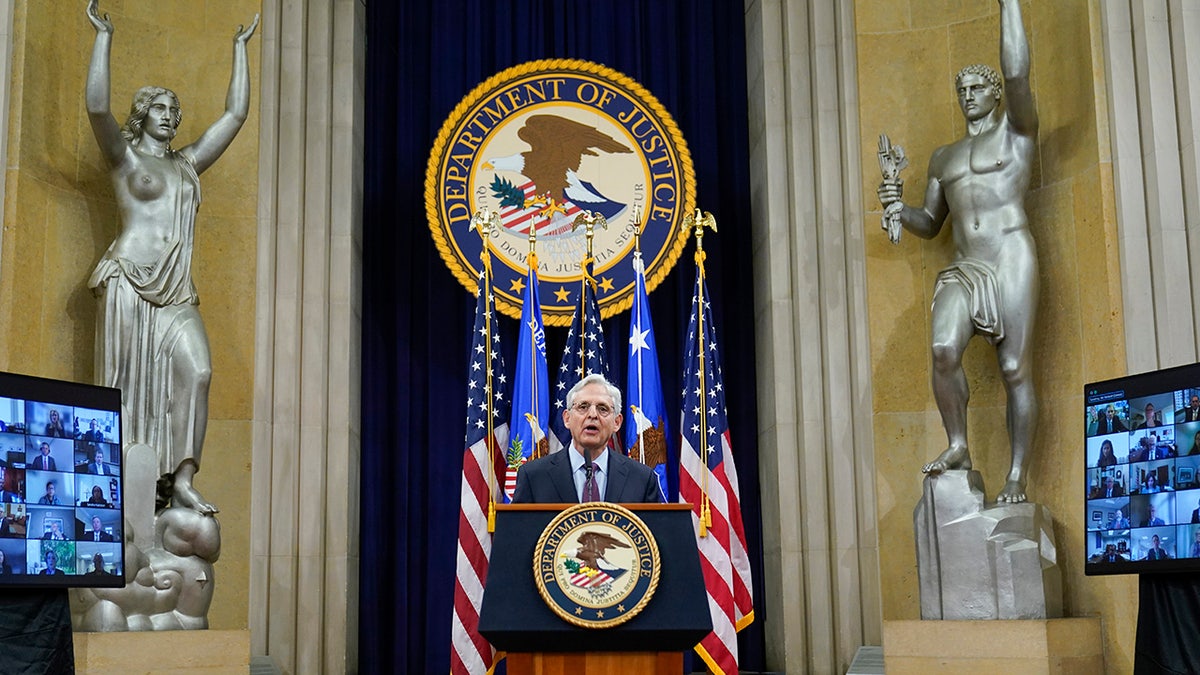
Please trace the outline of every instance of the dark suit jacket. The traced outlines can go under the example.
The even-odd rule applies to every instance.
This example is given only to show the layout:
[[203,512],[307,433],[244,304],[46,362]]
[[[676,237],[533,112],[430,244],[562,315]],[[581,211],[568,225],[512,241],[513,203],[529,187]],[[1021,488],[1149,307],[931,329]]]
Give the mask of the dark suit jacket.
[[1200,421],[1200,411],[1197,411],[1197,414],[1193,414],[1194,412],[1192,408],[1188,407],[1183,410],[1183,420],[1181,421],[1187,422]]
[[36,470],[47,470],[52,471],[56,470],[56,467],[54,458],[47,456],[45,457],[39,454],[30,464],[31,467]]
[[[89,529],[84,532],[78,539],[85,542],[90,541],[96,541],[94,531]],[[100,533],[99,541],[104,542],[111,542],[115,541],[113,535],[102,530]]]
[[108,466],[104,464],[87,463],[79,466],[83,467],[82,470],[76,470],[79,472],[97,475],[114,475],[108,470]]
[[1113,423],[1110,428],[1109,422],[1107,416],[1103,415],[1099,419],[1097,424],[1096,435],[1101,435],[1123,431],[1127,431],[1122,421],[1116,417],[1113,418]]
[[[575,452],[569,448],[560,451],[525,464],[517,473],[517,483],[513,499],[513,503],[578,503],[579,499],[574,484],[568,452]],[[608,470],[605,501],[623,503],[661,503],[662,497],[657,475],[652,469],[619,453],[608,450]]]
[[1200,523],[1200,509],[1195,509],[1192,514],[1191,523],[1195,524]]
[[1165,550],[1161,548],[1153,548],[1148,551],[1146,559],[1149,560],[1156,560],[1167,559],[1168,556]]
[[1162,518],[1157,517],[1144,520],[1141,525],[1143,527],[1148,527],[1161,526],[1165,524]]

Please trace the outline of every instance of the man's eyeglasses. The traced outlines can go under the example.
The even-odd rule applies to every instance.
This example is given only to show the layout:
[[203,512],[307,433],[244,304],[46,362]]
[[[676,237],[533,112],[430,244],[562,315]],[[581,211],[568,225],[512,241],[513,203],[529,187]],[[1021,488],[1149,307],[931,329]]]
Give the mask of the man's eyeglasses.
[[587,415],[590,409],[594,406],[598,416],[602,418],[608,418],[614,411],[612,407],[605,403],[597,403],[577,402],[571,407],[575,412],[581,415]]

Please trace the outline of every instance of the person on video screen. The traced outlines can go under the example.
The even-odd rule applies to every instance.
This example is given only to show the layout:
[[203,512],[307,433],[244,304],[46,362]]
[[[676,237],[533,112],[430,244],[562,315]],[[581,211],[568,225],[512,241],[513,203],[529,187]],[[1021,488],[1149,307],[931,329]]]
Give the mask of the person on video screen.
[[81,502],[80,506],[91,507],[113,508],[113,504],[106,499],[104,495],[103,490],[100,486],[93,486],[90,497],[86,500]]
[[1113,476],[1108,476],[1104,479],[1104,483],[1093,491],[1089,498],[1095,499],[1100,498],[1112,498],[1124,496],[1124,491],[1122,487],[1116,484]]
[[1125,425],[1118,416],[1115,406],[1110,403],[1105,409],[1098,420],[1095,435],[1103,435],[1111,433],[1128,431]]
[[1200,558],[1200,528],[1194,532],[1194,540],[1191,546],[1189,557],[1196,558]]
[[1158,535],[1152,535],[1152,544],[1145,557],[1144,560],[1160,560],[1167,559],[1170,557],[1167,551],[1160,546],[1160,539]]
[[52,550],[47,550],[44,559],[47,566],[38,574],[43,575],[63,575],[65,574],[61,569],[57,568],[57,554]]
[[104,568],[104,560],[101,553],[96,553],[93,557],[93,565],[91,570],[83,576],[111,576],[112,573],[107,572]]
[[1155,406],[1151,403],[1148,402],[1145,406],[1144,410],[1145,416],[1144,420],[1135,428],[1139,430],[1142,429],[1157,427],[1161,426],[1161,422],[1156,417]]
[[61,505],[61,502],[56,493],[56,480],[48,480],[45,485],[45,494],[37,500],[39,505]]
[[663,501],[657,475],[651,468],[618,452],[610,452],[608,446],[613,434],[621,427],[621,392],[600,374],[592,374],[579,381],[567,394],[563,419],[572,436],[572,442],[568,448],[527,463],[519,469],[513,503],[561,503],[603,501],[634,503],[657,503]]
[[5,575],[10,575],[14,573],[11,566],[8,562],[6,553],[2,550],[0,550],[0,574]]
[[1130,521],[1125,516],[1122,509],[1118,509],[1109,520],[1108,529],[1112,530],[1117,529],[1128,529],[1130,526]]
[[82,440],[93,442],[103,442],[105,439],[103,432],[98,427],[98,421],[94,418],[89,421],[89,429],[82,436]]
[[1105,551],[1101,558],[1100,562],[1125,562],[1126,560],[1117,550],[1115,544],[1107,544]]
[[44,435],[59,438],[68,438],[70,437],[64,427],[59,411],[55,409],[51,409],[49,413],[50,420],[46,426]]
[[115,540],[113,535],[107,532],[102,529],[102,520],[97,516],[93,516],[91,520],[92,529],[85,533],[84,540],[100,542],[112,542]]
[[1114,451],[1112,441],[1105,438],[1102,442],[1097,467],[1104,468],[1118,464]]
[[1183,409],[1181,422],[1189,422],[1200,421],[1200,395],[1193,394],[1190,398],[1188,406]]
[[93,444],[89,444],[88,449],[88,462],[82,466],[79,472],[97,475],[116,475],[106,464],[106,455],[103,447]]
[[1148,509],[1148,517],[1142,522],[1141,527],[1147,527],[1162,526],[1165,524],[1162,518],[1156,516],[1156,508],[1154,505],[1150,505]]
[[55,521],[50,524],[50,529],[44,533],[42,539],[45,540],[52,540],[65,541],[67,538],[61,529],[61,526],[59,522]]
[[18,494],[7,490],[7,464],[4,460],[0,460],[0,503],[24,503],[22,497]]
[[1161,492],[1162,488],[1158,483],[1156,475],[1152,473],[1147,476],[1147,477],[1140,492],[1143,494],[1151,494]]
[[39,453],[30,464],[30,468],[37,470],[44,470],[53,471],[57,470],[54,458],[50,456],[51,449],[48,442],[41,442],[39,446]]

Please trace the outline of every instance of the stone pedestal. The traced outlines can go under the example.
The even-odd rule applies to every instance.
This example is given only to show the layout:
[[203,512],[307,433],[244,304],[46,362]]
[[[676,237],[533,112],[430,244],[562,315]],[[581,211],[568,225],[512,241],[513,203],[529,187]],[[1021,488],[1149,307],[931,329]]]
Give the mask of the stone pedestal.
[[986,621],[926,621],[918,620],[884,621],[883,630],[884,661],[887,675],[960,675],[964,673],[1009,673],[1027,675],[1092,675],[1105,672],[1100,618],[1090,617],[1069,619]]
[[1062,613],[1061,573],[1057,565],[1052,516],[1047,507],[1031,503],[986,505],[980,472],[958,470],[925,476],[924,493],[914,512],[922,618],[966,620],[989,619],[1039,619],[1060,617]]
[[130,673],[153,673],[160,675],[238,674],[243,675],[249,671],[250,653],[250,634],[248,630],[205,630],[197,631],[111,632],[78,632],[74,634],[75,671],[92,675],[126,675]]

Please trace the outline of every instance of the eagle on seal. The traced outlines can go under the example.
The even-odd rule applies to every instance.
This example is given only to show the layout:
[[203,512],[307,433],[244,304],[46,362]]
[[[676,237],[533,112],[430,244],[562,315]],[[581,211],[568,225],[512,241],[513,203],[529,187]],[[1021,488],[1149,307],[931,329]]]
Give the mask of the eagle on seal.
[[623,548],[631,548],[630,546],[607,534],[594,531],[585,531],[576,541],[582,545],[575,554],[576,558],[592,569],[600,569],[597,561],[603,559],[608,562],[604,557],[604,553],[610,548],[616,547]]
[[531,147],[528,151],[487,160],[484,165],[485,169],[517,172],[526,177],[533,186],[534,197],[527,200],[524,206],[539,205],[554,205],[569,201],[583,209],[600,213],[607,219],[613,218],[626,206],[603,195],[590,183],[581,179],[577,174],[584,156],[598,157],[600,152],[629,155],[634,150],[594,127],[567,118],[549,114],[535,114],[526,119],[516,135]]

